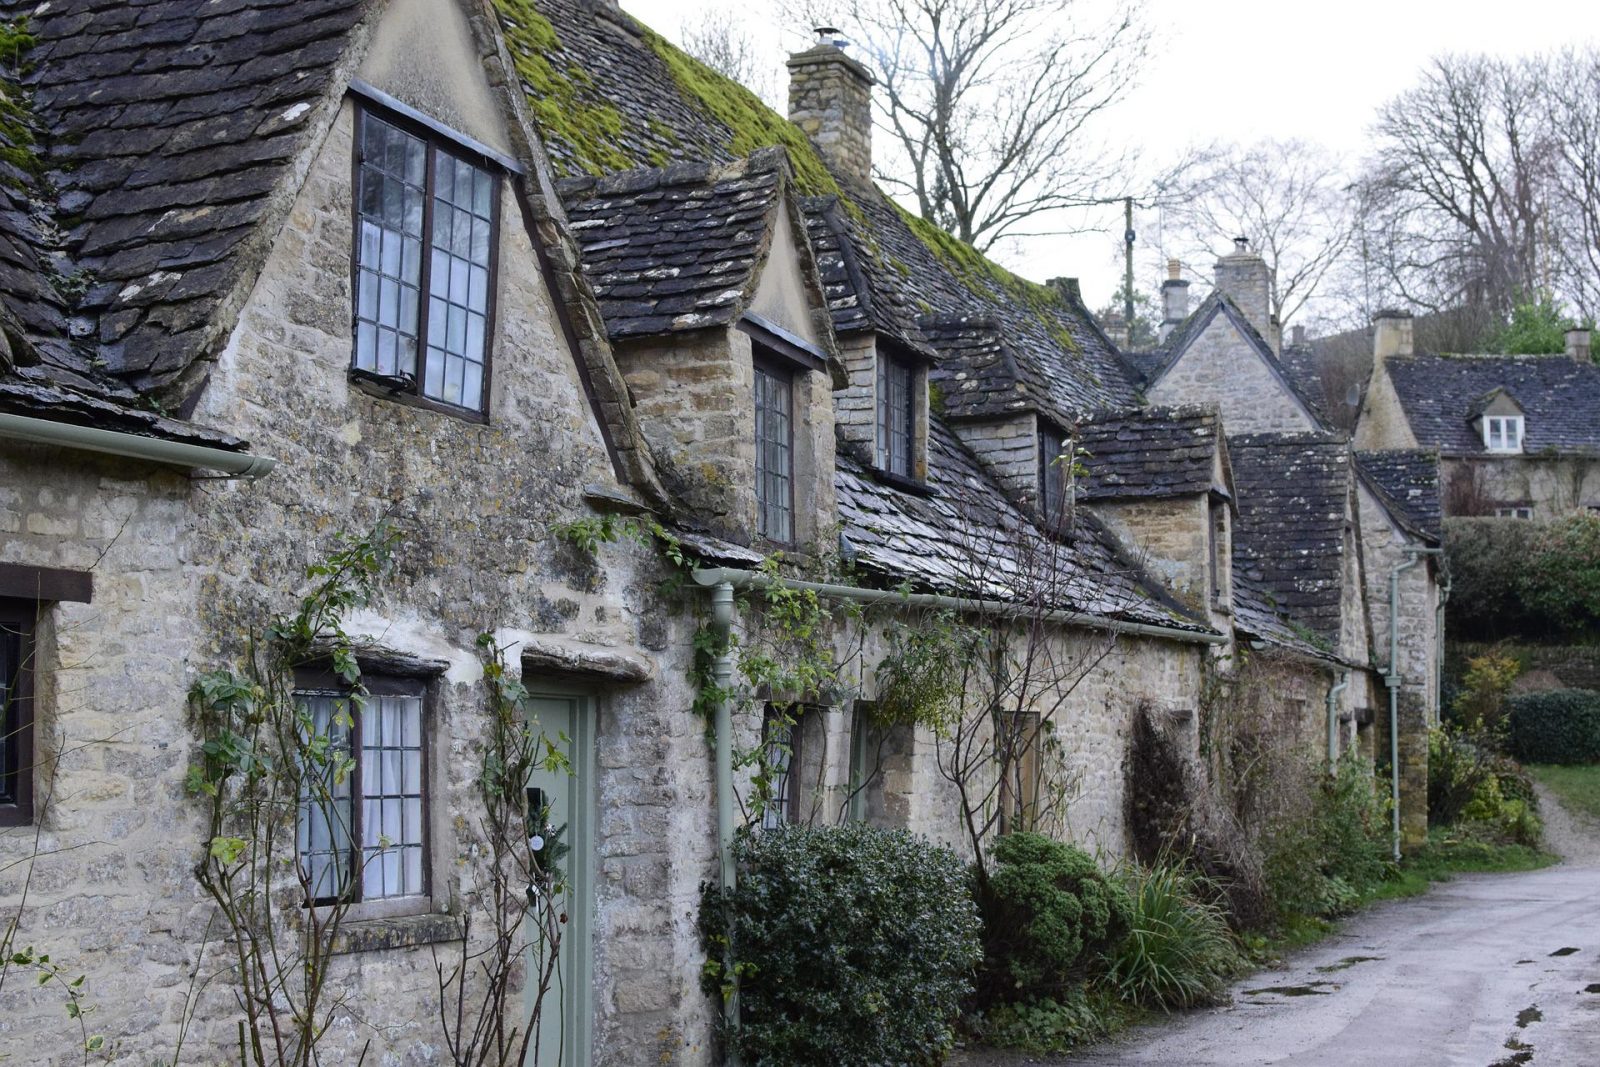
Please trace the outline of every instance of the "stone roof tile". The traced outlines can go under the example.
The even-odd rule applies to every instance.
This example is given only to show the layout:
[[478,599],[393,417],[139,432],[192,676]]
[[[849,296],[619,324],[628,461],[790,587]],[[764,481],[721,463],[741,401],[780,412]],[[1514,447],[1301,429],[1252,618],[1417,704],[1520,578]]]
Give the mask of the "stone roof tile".
[[1390,358],[1384,362],[1408,422],[1420,447],[1454,455],[1486,454],[1481,431],[1471,421],[1474,405],[1497,388],[1510,394],[1524,411],[1524,452],[1533,453],[1600,455],[1600,365],[1580,363],[1564,355],[1534,356],[1416,356]]
[[1426,539],[1438,542],[1442,537],[1442,519],[1439,458],[1437,453],[1425,450],[1356,451],[1355,458],[1358,471],[1365,476],[1381,500],[1398,521]]
[[1161,497],[1206,493],[1217,487],[1214,473],[1218,450],[1223,447],[1220,417],[1213,406],[1143,409],[1098,414],[1078,424],[1077,446],[1083,452],[1079,461],[1085,472],[1077,478],[1077,499],[1086,501]]

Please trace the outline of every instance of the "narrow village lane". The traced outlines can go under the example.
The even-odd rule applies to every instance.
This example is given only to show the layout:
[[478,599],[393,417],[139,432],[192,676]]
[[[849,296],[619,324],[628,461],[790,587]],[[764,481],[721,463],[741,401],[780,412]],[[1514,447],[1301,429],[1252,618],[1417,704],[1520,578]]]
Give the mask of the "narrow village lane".
[[1571,815],[1546,794],[1547,841],[1568,859],[1554,868],[1519,874],[1462,876],[1417,899],[1382,905],[1347,922],[1337,934],[1294,957],[1284,969],[1259,972],[1233,985],[1228,1005],[1151,1024],[1082,1055],[1048,1061],[991,1054],[973,1063],[997,1067],[1043,1062],[1097,1067],[1290,1064],[1299,1067],[1590,1067],[1600,1063],[1600,829]]
[[1369,1065],[1476,1067],[1522,1064],[1580,1067],[1600,1063],[1600,867],[1564,865],[1526,874],[1462,876],[1418,899],[1382,906],[1349,922],[1339,933],[1293,959],[1286,969],[1256,973],[1233,987],[1230,1005],[1144,1029],[1070,1062],[1099,1065],[1160,1064],[1175,1067],[1197,1065],[1293,1064],[1297,1067],[1363,1067]]

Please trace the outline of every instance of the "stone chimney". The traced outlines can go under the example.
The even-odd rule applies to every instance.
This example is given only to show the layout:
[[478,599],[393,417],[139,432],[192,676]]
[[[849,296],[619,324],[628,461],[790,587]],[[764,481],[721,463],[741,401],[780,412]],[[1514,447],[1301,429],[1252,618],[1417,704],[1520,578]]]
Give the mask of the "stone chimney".
[[1046,283],[1063,299],[1073,304],[1082,304],[1082,299],[1079,279],[1075,277],[1058,277],[1049,279]]
[[1164,310],[1162,323],[1159,329],[1159,339],[1164,343],[1174,329],[1189,315],[1189,299],[1188,290],[1190,283],[1180,277],[1181,267],[1180,261],[1174,258],[1168,260],[1168,276],[1162,285],[1162,294]]
[[868,181],[871,173],[871,90],[876,80],[866,67],[844,53],[847,44],[833,27],[818,27],[818,44],[789,58],[789,118],[804,131],[827,161],[846,175]]
[[1291,336],[1290,347],[1295,348],[1299,348],[1303,347],[1307,344],[1306,329],[1303,325],[1295,325],[1291,327]]
[[1591,330],[1579,328],[1566,331],[1565,336],[1567,355],[1578,363],[1592,363]]
[[1281,347],[1278,326],[1271,312],[1271,273],[1263,258],[1251,248],[1247,237],[1235,237],[1233,252],[1218,258],[1215,267],[1215,288],[1231,299],[1275,352]]
[[1413,321],[1410,312],[1390,309],[1379,311],[1374,320],[1374,340],[1373,344],[1374,370],[1390,356],[1409,356],[1413,354]]

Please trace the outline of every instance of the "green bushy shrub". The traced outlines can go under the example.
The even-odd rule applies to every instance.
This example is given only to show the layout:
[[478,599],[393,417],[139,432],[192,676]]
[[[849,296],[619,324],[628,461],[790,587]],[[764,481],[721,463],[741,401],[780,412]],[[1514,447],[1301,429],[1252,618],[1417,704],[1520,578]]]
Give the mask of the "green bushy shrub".
[[977,910],[971,898],[966,868],[953,853],[902,831],[850,824],[819,828],[791,826],[741,836],[738,843],[739,883],[731,895],[713,885],[704,888],[700,922],[711,958],[706,967],[707,989],[719,992],[726,981],[720,964],[730,917],[740,981],[741,1027],[737,1040],[745,1063],[765,1067],[843,1063],[924,1065],[938,1063],[955,1038],[953,1027],[982,953]]
[[1517,762],[1497,751],[1497,734],[1442,729],[1431,732],[1429,743],[1429,824],[1434,827],[1467,826],[1494,840],[1537,848],[1542,830],[1532,780]]
[[1578,764],[1600,762],[1600,692],[1568,689],[1528,693],[1510,699],[1510,751],[1517,759],[1532,763]]
[[984,961],[979,980],[979,998],[985,1004],[1060,998],[1063,990],[1083,979],[1095,963],[1126,936],[1133,906],[1127,890],[1100,870],[1093,858],[1082,850],[1035,833],[1018,832],[1003,837],[994,845],[992,867],[986,884],[979,882],[976,893],[983,920]]
[[1215,999],[1241,961],[1217,887],[1181,866],[1168,864],[1150,868],[1135,868],[1129,878],[1134,905],[1129,934],[1107,959],[1107,979],[1123,998],[1140,1006],[1170,1009],[1191,1007]]
[[1341,761],[1337,774],[1324,779],[1310,814],[1276,828],[1267,842],[1265,868],[1269,891],[1281,914],[1325,918],[1347,913],[1359,903],[1361,896],[1392,876],[1390,823],[1386,801],[1379,793],[1373,776],[1352,753]]
[[1444,520],[1445,547],[1451,570],[1452,592],[1447,608],[1447,630],[1470,639],[1494,640],[1510,636],[1534,638],[1580,638],[1600,631],[1600,515],[1577,514],[1549,523],[1512,522],[1489,518],[1455,518]]
[[1063,1052],[1104,1039],[1126,1022],[1131,1012],[1112,989],[1099,986],[1080,986],[1063,990],[1057,999],[995,1005],[985,1014],[972,1020],[973,1036],[990,1045],[1036,1053]]

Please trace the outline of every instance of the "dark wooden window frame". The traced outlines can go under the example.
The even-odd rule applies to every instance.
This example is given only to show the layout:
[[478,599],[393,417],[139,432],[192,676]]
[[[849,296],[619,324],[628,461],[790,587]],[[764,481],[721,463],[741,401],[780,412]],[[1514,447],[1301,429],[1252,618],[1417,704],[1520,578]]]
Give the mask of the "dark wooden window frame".
[[1067,510],[1064,504],[1069,486],[1068,469],[1071,462],[1071,438],[1055,424],[1041,417],[1038,421],[1039,492],[1038,496],[1040,515],[1048,525],[1066,520]]
[[[370,696],[415,696],[420,698],[421,761],[421,858],[422,890],[416,897],[432,898],[432,779],[430,766],[433,754],[432,704],[426,678],[397,674],[390,675],[363,672],[362,682]],[[349,903],[362,903],[368,900],[363,894],[364,883],[361,858],[364,836],[365,793],[362,731],[363,715],[352,713],[349,740],[350,751],[355,762],[350,778],[351,810],[349,869],[352,873]],[[301,670],[295,673],[295,695],[351,697],[351,687],[331,671]],[[318,907],[338,903],[337,898],[323,897],[308,901],[309,906]],[[379,902],[407,897],[379,897],[370,899]],[[296,863],[300,863],[297,848]]]
[[1210,550],[1209,570],[1212,603],[1214,607],[1222,607],[1226,592],[1225,579],[1231,548],[1228,543],[1228,533],[1226,519],[1228,505],[1226,500],[1213,498],[1208,506]]
[[759,378],[754,376],[763,374],[785,382],[788,394],[788,405],[785,448],[788,456],[787,499],[780,506],[788,514],[788,537],[775,537],[766,528],[766,503],[763,486],[762,447],[763,443],[758,437],[756,463],[757,533],[775,544],[792,545],[798,541],[796,495],[797,456],[795,446],[795,394],[799,372],[793,363],[775,357],[756,347],[753,357],[753,379],[755,387],[759,391]]
[[[497,298],[502,219],[500,186],[508,170],[503,161],[470,139],[454,135],[436,123],[376,98],[381,95],[369,90],[355,94],[355,118],[351,176],[350,325],[350,378],[407,404],[479,422],[487,422],[493,378],[493,356],[497,334]],[[369,115],[422,140],[426,147],[417,329],[417,374],[411,378],[379,374],[355,366],[360,284],[360,190],[364,126]],[[440,149],[489,173],[491,180],[491,217],[482,382],[479,408],[469,408],[424,395],[427,361],[427,332],[431,285],[436,154]]]
[[[886,473],[902,478],[915,479],[918,438],[917,416],[919,405],[918,388],[920,369],[916,361],[879,349],[876,386],[875,423],[877,434],[876,458],[878,467]],[[897,469],[895,461],[895,431],[892,417],[898,413],[905,418],[905,469]],[[903,375],[905,380],[904,406],[896,413],[891,394],[894,377]]]
[[33,600],[0,598],[0,628],[6,632],[0,639],[13,646],[16,659],[16,677],[6,682],[11,694],[0,715],[0,727],[6,738],[4,761],[0,765],[0,781],[6,786],[10,799],[0,803],[0,826],[24,826],[32,823],[34,816],[34,672],[32,664],[36,649],[34,638],[42,603]]

